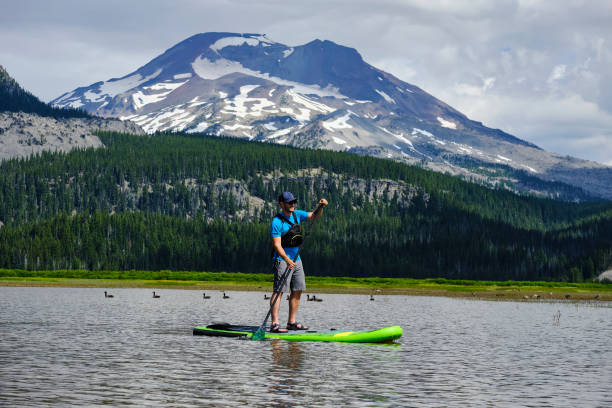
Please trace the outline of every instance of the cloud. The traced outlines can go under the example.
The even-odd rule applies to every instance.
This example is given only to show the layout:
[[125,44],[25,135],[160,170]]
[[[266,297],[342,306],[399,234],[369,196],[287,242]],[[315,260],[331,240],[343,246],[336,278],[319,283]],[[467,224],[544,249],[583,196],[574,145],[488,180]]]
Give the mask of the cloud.
[[566,75],[567,65],[563,64],[561,64],[554,67],[547,81],[550,84],[561,79]]
[[[595,103],[584,100],[581,96],[576,94],[562,98],[550,97],[519,97],[484,93],[473,97],[465,96],[452,100],[451,104],[472,118],[487,118],[482,122],[487,126],[501,129],[522,139],[528,140],[549,151],[564,155],[584,158],[606,164],[610,164],[612,160],[612,115],[602,109]],[[447,98],[455,98],[449,93]]]
[[454,93],[458,96],[477,97],[481,97],[494,86],[495,81],[495,77],[491,77],[482,79],[482,83],[478,85],[474,85],[465,83],[456,84],[452,89]]

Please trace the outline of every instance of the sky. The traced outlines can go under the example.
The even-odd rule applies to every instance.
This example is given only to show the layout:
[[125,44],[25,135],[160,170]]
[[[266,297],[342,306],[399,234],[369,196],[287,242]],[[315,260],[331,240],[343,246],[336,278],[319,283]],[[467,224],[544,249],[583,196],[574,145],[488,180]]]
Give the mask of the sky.
[[500,129],[552,152],[612,165],[612,1],[608,0],[319,0],[106,0],[102,2],[77,0],[0,0],[0,64],[26,89],[46,102],[80,86],[126,75],[191,35],[212,31],[265,34],[272,40],[291,46],[302,45],[315,39],[328,40],[357,49],[366,62],[424,90],[486,126]]

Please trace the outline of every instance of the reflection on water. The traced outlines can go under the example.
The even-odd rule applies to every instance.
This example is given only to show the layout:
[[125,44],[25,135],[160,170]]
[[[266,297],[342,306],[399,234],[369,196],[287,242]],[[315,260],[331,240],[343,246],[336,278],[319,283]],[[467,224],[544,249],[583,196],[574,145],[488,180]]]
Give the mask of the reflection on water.
[[[302,302],[299,319],[317,330],[342,329],[367,329],[400,324],[405,334],[394,346],[329,343],[246,340],[192,336],[192,326],[218,321],[240,324],[259,325],[269,306],[260,293],[227,292],[230,298],[224,300],[221,292],[206,292],[212,298],[204,300],[200,291],[155,290],[162,297],[153,300],[148,289],[114,289],[114,298],[105,298],[101,289],[23,288],[0,287],[0,406],[58,406],[77,405],[232,406],[318,407],[337,406],[539,406],[596,407],[611,406],[612,355],[609,342],[612,337],[612,309],[609,303],[588,304],[529,302],[488,302],[476,300],[379,295],[373,303],[364,295],[327,295],[324,302]],[[281,320],[288,312],[283,304]]]
[[[297,377],[302,375],[303,349],[303,343],[280,340],[276,339],[270,341],[273,365],[270,368],[270,380],[268,390],[271,395],[284,395],[291,400],[297,400],[297,394],[304,391],[299,390]],[[283,405],[280,400],[276,406]]]
[[278,338],[270,341],[272,349],[272,354],[275,365],[289,369],[296,370],[301,367],[303,356],[302,348],[304,343],[279,340]]

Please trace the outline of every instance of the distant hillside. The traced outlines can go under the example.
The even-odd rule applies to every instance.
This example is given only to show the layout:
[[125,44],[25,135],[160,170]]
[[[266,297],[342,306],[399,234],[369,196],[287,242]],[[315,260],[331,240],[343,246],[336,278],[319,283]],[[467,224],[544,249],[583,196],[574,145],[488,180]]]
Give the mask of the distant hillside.
[[457,178],[392,161],[323,150],[309,150],[200,135],[170,134],[140,136],[112,133],[98,133],[105,148],[58,153],[45,152],[28,160],[10,160],[0,163],[0,229],[0,268],[43,269],[142,270],[174,270],[270,272],[269,222],[278,209],[276,196],[287,189],[297,195],[300,209],[311,209],[319,198],[325,197],[331,202],[303,250],[310,274],[317,275],[513,280],[585,280],[612,266],[612,204],[608,202],[578,204],[519,196],[508,191],[488,189]]
[[143,134],[142,128],[132,122],[97,117],[79,109],[52,107],[25,90],[0,66],[0,161],[11,158],[27,156],[45,151],[69,151],[76,148],[98,147],[103,146],[98,137],[92,133],[96,129]]
[[41,101],[35,96],[21,87],[8,73],[0,64],[0,111],[33,113],[41,116],[57,118],[90,118],[93,116],[81,109],[67,108],[61,108],[53,107]]

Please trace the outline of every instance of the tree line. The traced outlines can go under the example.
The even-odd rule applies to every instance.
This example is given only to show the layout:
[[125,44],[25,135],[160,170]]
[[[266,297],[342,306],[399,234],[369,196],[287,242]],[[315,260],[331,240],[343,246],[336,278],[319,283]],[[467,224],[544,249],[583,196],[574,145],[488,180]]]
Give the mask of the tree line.
[[[591,278],[612,262],[612,214],[594,218],[578,227],[547,232],[521,229],[481,218],[473,214],[466,216],[459,211],[432,212],[409,209],[398,215],[389,205],[382,210],[371,208],[346,213],[342,211],[326,211],[323,219],[312,227],[302,253],[310,275],[327,276],[433,278],[496,280],[546,280],[582,282]],[[82,213],[72,216],[61,214],[49,219],[0,229],[0,268],[45,270],[68,269],[112,270],[172,270],[271,273],[271,249],[268,222],[227,222],[219,218],[208,222],[205,218],[187,219],[146,212],[126,212],[111,215],[97,211],[92,214]]]
[[[322,221],[314,226],[303,252],[309,273],[324,276],[363,276],[505,280],[587,280],[612,264],[612,205],[607,202],[577,204],[520,196],[504,191],[487,189],[456,178],[387,160],[327,151],[310,150],[197,135],[167,134],[137,136],[114,133],[99,133],[106,148],[77,150],[69,153],[44,153],[28,159],[16,159],[0,163],[0,258],[0,267],[31,269],[156,270],[160,269],[241,272],[270,272],[269,223],[277,211],[276,196],[285,189],[295,193],[303,210],[314,205],[321,196],[331,201]],[[373,194],[370,190],[377,179],[401,183],[411,189]],[[264,201],[260,206],[226,188],[214,188],[222,180],[225,187],[239,184],[250,196]],[[364,188],[349,188],[346,180],[364,179]]]

